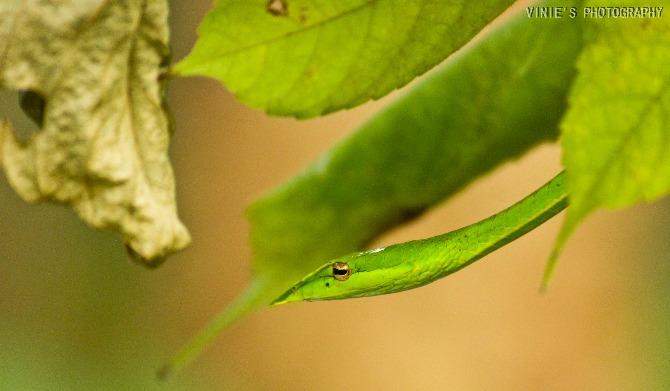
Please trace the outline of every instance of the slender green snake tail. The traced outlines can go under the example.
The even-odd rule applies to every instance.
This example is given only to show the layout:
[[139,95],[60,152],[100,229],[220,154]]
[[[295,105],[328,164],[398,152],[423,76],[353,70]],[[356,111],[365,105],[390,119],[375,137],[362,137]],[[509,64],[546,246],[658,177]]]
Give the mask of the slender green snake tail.
[[501,212],[469,226],[435,237],[398,244],[383,248],[350,254],[329,262],[307,276],[276,299],[272,305],[298,301],[332,300],[388,294],[415,288],[430,283],[461,269],[537,227],[564,209],[568,203],[564,171],[522,200]]

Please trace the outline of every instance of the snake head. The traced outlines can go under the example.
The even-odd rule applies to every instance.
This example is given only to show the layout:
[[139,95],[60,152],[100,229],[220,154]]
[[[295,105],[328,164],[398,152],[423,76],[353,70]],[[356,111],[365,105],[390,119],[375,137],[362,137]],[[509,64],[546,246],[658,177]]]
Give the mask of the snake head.
[[370,296],[397,291],[399,286],[398,282],[406,279],[410,271],[411,264],[403,264],[395,260],[400,258],[389,256],[393,251],[383,252],[384,248],[367,251],[348,255],[323,265],[305,277],[273,301],[272,306],[299,301],[333,300],[366,296]]
[[348,281],[353,272],[348,263],[338,261],[327,263],[305,277],[277,298],[271,305],[278,305],[291,302],[334,299],[348,291],[342,284]]

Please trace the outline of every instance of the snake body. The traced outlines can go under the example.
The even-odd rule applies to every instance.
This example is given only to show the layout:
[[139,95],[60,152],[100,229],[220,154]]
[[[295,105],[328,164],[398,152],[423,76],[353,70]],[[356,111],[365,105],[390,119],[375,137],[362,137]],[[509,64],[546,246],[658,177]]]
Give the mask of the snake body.
[[300,281],[274,301],[274,305],[297,301],[332,300],[388,294],[415,288],[435,281],[463,268],[530,231],[560,212],[567,206],[567,195],[564,172],[560,174],[525,198],[501,212],[468,226],[439,236],[346,255],[327,263]]

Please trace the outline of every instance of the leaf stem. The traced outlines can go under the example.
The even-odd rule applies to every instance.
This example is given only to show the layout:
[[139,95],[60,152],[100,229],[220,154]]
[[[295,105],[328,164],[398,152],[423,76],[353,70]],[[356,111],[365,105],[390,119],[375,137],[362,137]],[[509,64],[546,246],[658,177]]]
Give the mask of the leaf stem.
[[220,333],[224,329],[238,319],[265,303],[265,298],[264,291],[267,284],[270,280],[267,276],[257,276],[252,281],[245,291],[240,295],[211,321],[196,335],[188,342],[163,366],[157,371],[157,377],[161,380],[166,380],[182,369],[194,360]]

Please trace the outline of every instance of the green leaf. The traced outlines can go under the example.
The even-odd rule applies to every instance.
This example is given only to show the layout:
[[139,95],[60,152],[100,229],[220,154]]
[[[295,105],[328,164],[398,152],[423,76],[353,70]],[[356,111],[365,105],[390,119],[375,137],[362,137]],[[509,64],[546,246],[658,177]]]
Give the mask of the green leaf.
[[28,140],[21,140],[6,121],[0,123],[0,160],[11,185],[22,198],[29,202],[50,201],[71,205],[84,220],[95,227],[118,230],[132,251],[148,263],[157,262],[163,257],[186,246],[190,240],[188,232],[177,216],[174,189],[174,179],[167,153],[170,134],[170,125],[163,106],[163,86],[160,80],[168,54],[167,1],[129,0],[99,3],[70,0],[53,5],[47,2],[0,2],[0,88],[29,90],[22,105],[42,128]]
[[570,193],[570,205],[567,216],[545,274],[543,285],[548,283],[560,251],[578,223],[597,207],[622,208],[641,201],[652,201],[668,193],[670,188],[670,20],[665,14],[663,18],[630,20],[610,19],[594,19],[587,22],[587,44],[577,63],[579,73],[569,97],[570,108],[561,125],[564,164],[567,170]]
[[295,178],[253,204],[248,211],[254,255],[254,276],[250,287],[184,348],[165,369],[164,374],[184,366],[223,329],[245,314],[268,304],[297,281],[329,259],[360,249],[379,234],[418,215],[423,211],[455,193],[484,173],[540,143],[557,138],[559,121],[565,108],[565,98],[574,73],[573,64],[581,45],[580,24],[567,21],[531,20],[519,14],[504,25],[492,31],[447,61],[446,65],[377,115]]
[[468,1],[388,0],[331,0],[323,1],[301,0],[219,0],[198,29],[200,36],[191,54],[175,66],[175,72],[184,75],[204,75],[219,79],[245,103],[273,114],[309,117],[355,106],[371,99],[376,99],[405,84],[434,66],[465,43],[513,1],[509,0]]

